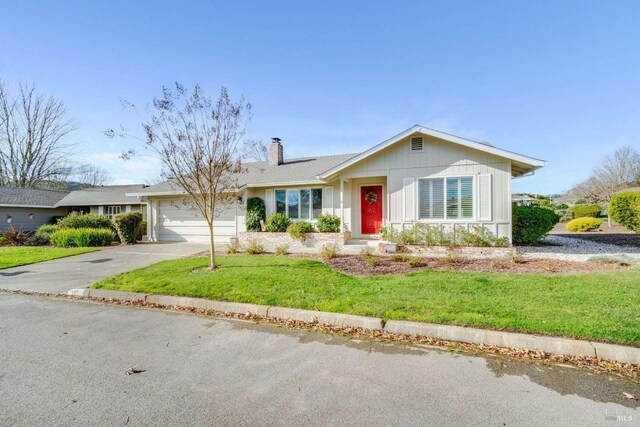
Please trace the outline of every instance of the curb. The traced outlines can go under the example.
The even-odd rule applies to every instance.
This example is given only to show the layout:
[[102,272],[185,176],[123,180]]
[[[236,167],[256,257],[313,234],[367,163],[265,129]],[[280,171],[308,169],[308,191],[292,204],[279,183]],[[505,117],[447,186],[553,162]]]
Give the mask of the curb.
[[215,311],[223,313],[246,314],[275,319],[327,324],[342,327],[360,328],[366,330],[378,330],[396,334],[412,335],[471,344],[530,350],[561,355],[595,357],[604,360],[636,365],[640,365],[640,348],[582,340],[540,335],[449,325],[397,320],[385,321],[381,318],[280,307],[244,303],[217,301],[195,298],[86,288],[69,290],[67,294],[74,297],[149,303],[164,306],[187,307]]

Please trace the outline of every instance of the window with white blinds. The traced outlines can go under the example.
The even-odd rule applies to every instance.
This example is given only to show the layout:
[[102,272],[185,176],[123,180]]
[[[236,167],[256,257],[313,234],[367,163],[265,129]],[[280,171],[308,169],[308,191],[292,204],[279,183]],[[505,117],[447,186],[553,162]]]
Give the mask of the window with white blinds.
[[291,220],[315,220],[322,212],[322,188],[307,188],[303,189],[274,190],[276,212],[285,213]]
[[446,178],[431,178],[418,180],[418,216],[421,220],[444,219],[449,220],[472,219],[473,215],[474,192],[473,191],[473,177],[448,177]]

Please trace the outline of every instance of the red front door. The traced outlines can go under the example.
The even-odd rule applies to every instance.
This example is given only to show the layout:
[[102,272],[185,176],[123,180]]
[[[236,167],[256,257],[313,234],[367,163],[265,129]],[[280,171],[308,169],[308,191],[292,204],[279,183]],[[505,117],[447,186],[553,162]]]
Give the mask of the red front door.
[[379,234],[382,224],[382,186],[367,186],[365,187],[361,187],[361,230],[362,234]]

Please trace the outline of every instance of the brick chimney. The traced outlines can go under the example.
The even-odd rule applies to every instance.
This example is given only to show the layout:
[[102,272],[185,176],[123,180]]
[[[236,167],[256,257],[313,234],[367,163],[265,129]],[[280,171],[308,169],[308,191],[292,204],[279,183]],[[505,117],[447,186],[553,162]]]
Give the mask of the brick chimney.
[[283,147],[281,143],[281,139],[276,137],[272,139],[269,150],[269,160],[268,158],[269,165],[276,166],[280,165],[284,163],[283,152]]

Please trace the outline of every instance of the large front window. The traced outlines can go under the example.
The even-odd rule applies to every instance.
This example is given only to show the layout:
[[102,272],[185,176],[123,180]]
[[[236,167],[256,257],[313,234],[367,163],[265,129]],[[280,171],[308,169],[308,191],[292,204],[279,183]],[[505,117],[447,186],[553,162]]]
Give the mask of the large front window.
[[109,219],[113,219],[114,216],[120,213],[121,213],[121,206],[107,206],[106,209],[106,215]]
[[448,177],[446,178],[431,178],[418,180],[418,218],[421,220],[433,220],[437,219],[446,220],[453,220],[472,219],[474,198],[473,191],[473,177]]
[[322,188],[307,188],[303,189],[275,190],[276,212],[285,213],[291,220],[315,220],[322,212]]

